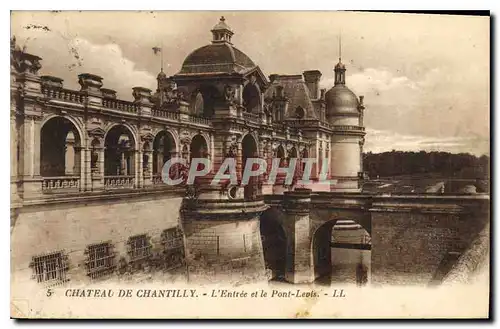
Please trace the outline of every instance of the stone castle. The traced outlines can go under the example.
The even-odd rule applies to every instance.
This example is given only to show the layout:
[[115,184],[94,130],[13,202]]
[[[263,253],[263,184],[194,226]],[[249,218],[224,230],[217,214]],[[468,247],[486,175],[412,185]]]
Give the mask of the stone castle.
[[[280,277],[291,283],[311,282],[331,270],[331,236],[334,223],[356,223],[371,235],[372,283],[407,282],[409,276],[418,284],[441,280],[488,222],[489,195],[419,195],[379,196],[362,193],[362,158],[365,130],[363,120],[364,102],[346,86],[346,68],[340,58],[334,69],[335,85],[327,91],[318,87],[322,73],[314,69],[298,75],[270,75],[268,79],[258,66],[232,43],[233,32],[222,17],[211,31],[212,43],[195,50],[187,56],[177,74],[167,77],[163,70],[158,74],[156,92],[142,87],[133,88],[134,102],[117,99],[115,90],[104,88],[103,77],[88,73],[78,75],[80,90],[65,89],[61,78],[38,75],[42,59],[11,44],[11,241],[12,272],[15,282],[36,282],[47,285],[69,282],[84,282],[146,272],[166,273],[186,268],[190,282],[209,278],[218,281]],[[211,187],[209,179],[227,157],[236,159],[238,181],[249,157],[260,157],[270,165],[276,157],[284,168],[291,159],[315,158],[310,185],[286,184],[283,173],[272,186],[262,178],[246,186],[226,184]],[[192,158],[206,157],[214,166],[206,179],[198,179],[194,187],[165,185],[161,177],[162,166],[168,159],[181,156],[189,163]],[[326,161],[329,184],[322,183],[319,176]],[[305,168],[298,166],[296,171],[299,175]]]

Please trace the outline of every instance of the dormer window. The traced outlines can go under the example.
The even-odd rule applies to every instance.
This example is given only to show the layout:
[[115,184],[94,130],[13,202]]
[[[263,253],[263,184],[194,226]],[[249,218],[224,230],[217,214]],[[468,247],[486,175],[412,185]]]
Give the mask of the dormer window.
[[295,117],[298,119],[303,119],[305,117],[305,113],[304,109],[300,106],[298,106],[295,111]]

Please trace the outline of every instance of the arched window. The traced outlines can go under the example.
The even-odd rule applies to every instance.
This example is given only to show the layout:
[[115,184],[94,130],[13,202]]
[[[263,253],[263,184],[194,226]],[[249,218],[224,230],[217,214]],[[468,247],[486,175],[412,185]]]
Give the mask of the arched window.
[[132,134],[128,128],[122,125],[116,125],[107,133],[105,141],[105,176],[130,176],[134,175],[135,144]]
[[41,130],[40,174],[44,177],[65,176],[73,176],[80,175],[80,166],[81,152],[80,154],[81,139],[73,123],[67,119],[62,117],[56,117],[47,121],[43,126]]
[[257,83],[248,82],[245,86],[243,90],[243,105],[249,113],[259,113],[261,110],[261,94],[260,89]]

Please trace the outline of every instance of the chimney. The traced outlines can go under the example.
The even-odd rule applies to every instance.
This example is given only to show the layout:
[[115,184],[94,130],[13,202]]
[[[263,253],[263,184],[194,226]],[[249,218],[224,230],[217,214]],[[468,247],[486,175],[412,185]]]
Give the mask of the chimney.
[[319,82],[322,75],[320,71],[318,70],[310,70],[308,71],[304,71],[303,74],[306,84],[309,90],[310,95],[313,100],[319,99],[320,95]]

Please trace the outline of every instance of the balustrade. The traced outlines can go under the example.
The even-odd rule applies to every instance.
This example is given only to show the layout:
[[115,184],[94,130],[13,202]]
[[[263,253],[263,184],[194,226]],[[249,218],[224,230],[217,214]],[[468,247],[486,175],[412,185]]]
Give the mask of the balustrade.
[[65,89],[55,89],[44,87],[42,89],[42,93],[48,98],[57,99],[69,102],[79,103],[83,103],[85,99],[85,96],[78,91],[76,91]]
[[211,124],[211,121],[207,118],[195,116],[190,115],[192,116],[189,116],[189,121],[196,124],[209,125]]
[[179,120],[180,116],[180,113],[178,112],[168,111],[156,109],[153,109],[152,112],[152,116],[155,117],[160,117],[173,120]]
[[115,176],[105,176],[104,179],[104,185],[105,189],[124,188],[134,188],[135,182],[135,177],[132,175],[119,175]]
[[59,177],[47,177],[43,178],[42,185],[42,191],[66,190],[79,190],[80,184],[80,176],[61,176]]
[[130,113],[137,113],[138,111],[139,106],[136,104],[131,102],[115,99],[103,99],[103,105],[104,107],[117,110]]

